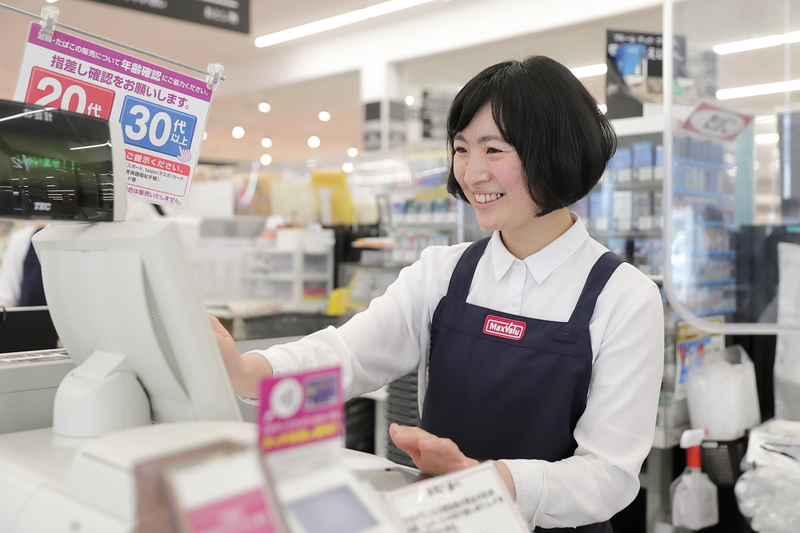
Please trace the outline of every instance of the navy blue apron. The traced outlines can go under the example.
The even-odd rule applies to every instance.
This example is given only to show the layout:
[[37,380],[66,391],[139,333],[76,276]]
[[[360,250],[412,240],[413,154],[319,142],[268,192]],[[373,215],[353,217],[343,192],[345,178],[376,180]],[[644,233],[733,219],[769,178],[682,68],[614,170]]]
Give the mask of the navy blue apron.
[[[589,325],[598,295],[622,260],[610,251],[600,257],[592,269],[569,321],[565,323],[522,317],[465,303],[475,269],[488,243],[487,238],[474,243],[464,252],[454,271],[446,294],[437,306],[432,319],[428,386],[425,398],[421,427],[432,434],[452,439],[466,456],[477,460],[500,459],[539,459],[553,462],[573,456],[577,446],[573,433],[579,418],[585,410],[592,371],[592,353]],[[613,530],[608,522],[563,530],[573,532],[609,533]]]

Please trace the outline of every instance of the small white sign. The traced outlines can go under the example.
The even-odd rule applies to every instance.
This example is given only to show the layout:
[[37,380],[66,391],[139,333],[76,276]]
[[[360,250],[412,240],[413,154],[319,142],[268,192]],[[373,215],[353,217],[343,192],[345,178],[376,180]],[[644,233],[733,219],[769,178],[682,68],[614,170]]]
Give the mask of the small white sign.
[[748,125],[754,117],[703,102],[695,108],[684,122],[682,128],[700,135],[711,138],[730,141],[736,138]]
[[493,531],[528,533],[528,529],[519,514],[494,464],[484,463],[474,467],[414,484],[386,495],[390,510],[396,520],[402,524],[406,533],[482,533]]

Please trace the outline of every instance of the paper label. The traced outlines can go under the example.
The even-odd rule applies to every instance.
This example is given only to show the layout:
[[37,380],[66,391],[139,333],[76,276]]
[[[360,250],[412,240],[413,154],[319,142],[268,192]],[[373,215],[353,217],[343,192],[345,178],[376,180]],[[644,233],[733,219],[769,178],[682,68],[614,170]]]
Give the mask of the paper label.
[[40,24],[32,23],[30,30],[14,95],[15,100],[54,107],[120,122],[123,130],[128,195],[154,203],[182,207],[186,203],[201,145],[212,94],[204,82],[58,31],[49,42],[38,38]]
[[484,463],[474,467],[414,484],[386,495],[391,512],[407,533],[482,533],[493,531],[528,533],[528,529],[517,511],[495,466],[491,463]]
[[683,123],[682,128],[708,138],[731,141],[737,137],[748,125],[752,121],[753,117],[714,105],[709,104],[705,102],[701,102]]

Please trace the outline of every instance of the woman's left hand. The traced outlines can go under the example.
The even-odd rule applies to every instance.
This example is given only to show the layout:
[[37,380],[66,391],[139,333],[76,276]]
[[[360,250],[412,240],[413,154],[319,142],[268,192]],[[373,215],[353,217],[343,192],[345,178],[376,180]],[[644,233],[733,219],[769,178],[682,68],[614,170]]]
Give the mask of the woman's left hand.
[[479,461],[466,457],[452,440],[435,436],[420,428],[392,424],[389,429],[390,435],[395,444],[402,450],[409,454],[417,467],[425,473],[437,475],[453,472],[477,465]]

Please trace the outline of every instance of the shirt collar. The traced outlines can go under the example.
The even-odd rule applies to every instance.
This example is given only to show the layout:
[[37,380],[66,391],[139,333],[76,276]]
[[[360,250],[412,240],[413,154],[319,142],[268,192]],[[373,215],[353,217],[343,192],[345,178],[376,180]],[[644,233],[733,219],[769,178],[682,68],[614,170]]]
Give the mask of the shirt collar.
[[[548,278],[550,274],[576,252],[589,236],[580,218],[576,213],[570,212],[574,224],[563,234],[538,252],[524,259],[523,262],[527,267],[538,284],[542,283]],[[517,259],[507,250],[500,236],[500,232],[496,230],[493,234],[489,245],[495,277],[499,281],[509,270]]]

